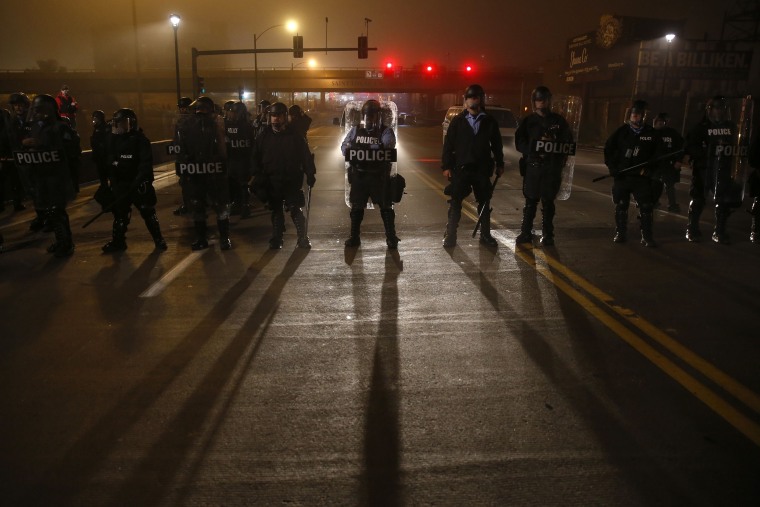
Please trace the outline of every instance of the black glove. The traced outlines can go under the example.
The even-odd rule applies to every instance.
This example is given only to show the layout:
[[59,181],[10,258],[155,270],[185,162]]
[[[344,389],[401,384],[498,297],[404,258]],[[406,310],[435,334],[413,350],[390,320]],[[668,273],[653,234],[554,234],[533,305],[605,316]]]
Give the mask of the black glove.
[[314,174],[307,174],[306,178],[307,184],[309,187],[313,187],[316,181],[316,178]]

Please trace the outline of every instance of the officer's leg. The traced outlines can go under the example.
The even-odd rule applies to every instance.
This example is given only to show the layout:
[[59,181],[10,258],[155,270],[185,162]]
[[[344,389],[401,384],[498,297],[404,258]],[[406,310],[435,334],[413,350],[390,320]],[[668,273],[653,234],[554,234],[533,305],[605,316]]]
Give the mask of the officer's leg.
[[396,235],[395,226],[395,210],[391,207],[385,207],[380,210],[382,220],[384,225],[386,237],[386,244],[389,249],[397,249],[399,239]]
[[634,196],[639,206],[639,218],[641,226],[641,244],[648,247],[653,247],[658,246],[653,238],[653,221],[654,203],[651,180],[642,180],[638,178],[634,180]]
[[351,179],[351,186],[349,196],[349,202],[351,203],[350,214],[350,235],[344,244],[348,247],[355,247],[361,245],[360,235],[361,225],[364,215],[365,207],[369,197],[369,193],[366,187],[366,176],[355,171]]
[[613,184],[612,194],[615,205],[615,222],[616,226],[613,241],[617,243],[624,243],[627,239],[627,231],[628,211],[630,203],[630,193],[625,185],[623,180],[616,180]]
[[456,245],[457,239],[457,230],[459,222],[461,218],[462,203],[462,199],[458,199],[453,195],[449,200],[448,219],[443,244],[444,247],[452,247]]
[[55,235],[55,241],[48,250],[59,258],[66,257],[73,254],[75,247],[72,238],[68,215],[65,209],[65,204],[62,203],[49,209],[48,219]]
[[703,182],[703,171],[700,169],[694,169],[690,189],[690,200],[688,212],[686,238],[690,242],[699,242],[702,236],[699,225],[699,220],[705,204],[705,192]]
[[722,244],[730,244],[730,238],[727,232],[727,220],[732,211],[731,207],[726,204],[720,203],[715,205],[715,216],[716,222],[712,238],[714,242]]
[[301,207],[293,205],[290,209],[291,217],[296,228],[297,236],[297,246],[300,248],[311,248],[311,244],[306,231],[306,220]]
[[350,247],[358,246],[361,244],[360,235],[361,224],[363,219],[365,206],[360,204],[356,204],[352,203],[350,210],[350,236],[345,242],[345,246]]
[[[127,224],[127,218],[128,210],[123,205],[114,207],[113,213],[112,240],[103,245],[102,250],[105,253],[112,253],[127,250],[126,238]],[[127,203],[127,208],[130,206]]]
[[191,244],[191,249],[195,251],[208,248],[207,231],[205,204],[206,199],[205,194],[201,195],[200,189],[196,189],[196,191],[193,191],[190,197],[190,202],[196,236],[196,241]]
[[553,199],[542,199],[542,234],[541,243],[547,246],[554,246],[554,230],[553,219],[555,215],[556,207]]
[[167,244],[162,235],[159,222],[154,207],[145,207],[140,209],[140,213],[153,240],[157,250],[164,251],[168,249]]
[[269,245],[270,249],[281,249],[283,245],[284,219],[283,208],[283,201],[280,199],[273,199],[269,201],[272,207],[271,218],[273,229],[273,233],[271,238],[269,241]]
[[473,177],[472,186],[475,198],[478,203],[478,215],[480,218],[480,243],[491,247],[495,247],[499,244],[491,235],[491,224],[490,220],[491,212],[491,198],[492,198],[490,178],[485,174],[480,173]]
[[526,197],[525,202],[520,232],[516,239],[516,243],[528,243],[532,241],[533,236],[532,232],[533,228],[533,224],[537,211],[537,205],[539,200]]
[[760,225],[760,198],[754,197],[750,210],[751,216],[752,214],[751,224],[750,241],[754,243],[760,243],[760,233],[759,229]]
[[217,224],[219,232],[220,241],[220,246],[221,250],[230,250],[232,246],[230,238],[230,224],[229,219],[231,206],[228,202],[227,204],[219,204],[215,205],[215,210],[217,217]]

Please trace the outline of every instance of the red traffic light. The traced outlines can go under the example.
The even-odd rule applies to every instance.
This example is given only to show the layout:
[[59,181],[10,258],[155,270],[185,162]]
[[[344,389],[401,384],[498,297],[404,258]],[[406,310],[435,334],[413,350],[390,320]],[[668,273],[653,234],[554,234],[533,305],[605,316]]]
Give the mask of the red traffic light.
[[387,62],[385,65],[386,70],[392,70],[394,66],[392,62]]
[[470,64],[466,65],[465,66],[465,72],[468,73],[472,72],[474,70],[472,65],[468,65]]
[[434,71],[434,67],[431,65],[426,65],[425,70],[427,71],[425,72],[432,73]]

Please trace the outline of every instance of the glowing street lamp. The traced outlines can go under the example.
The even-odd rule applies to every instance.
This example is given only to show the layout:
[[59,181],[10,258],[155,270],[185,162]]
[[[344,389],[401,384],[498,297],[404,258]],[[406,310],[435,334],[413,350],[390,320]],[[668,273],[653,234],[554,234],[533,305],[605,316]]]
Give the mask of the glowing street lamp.
[[254,34],[254,84],[255,100],[259,102],[258,78],[257,49],[257,40],[268,31],[274,28],[285,26],[286,30],[292,33],[297,31],[298,26],[296,21],[289,20],[284,23],[274,25],[269,27],[259,34]]

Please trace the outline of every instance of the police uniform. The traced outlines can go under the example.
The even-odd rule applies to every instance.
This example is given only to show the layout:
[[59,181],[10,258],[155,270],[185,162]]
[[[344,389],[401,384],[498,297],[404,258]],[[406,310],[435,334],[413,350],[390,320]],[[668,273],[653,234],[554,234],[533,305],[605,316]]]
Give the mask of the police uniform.
[[[393,208],[390,184],[390,173],[393,163],[389,161],[353,161],[348,169],[348,178],[351,186],[349,194],[351,229],[350,236],[346,241],[346,246],[358,246],[360,242],[360,228],[366,206],[369,199],[380,207],[380,212],[384,225],[386,236],[386,243],[389,248],[396,249],[399,241],[395,229],[395,212]],[[378,114],[378,127],[370,130],[364,127],[352,127],[341,144],[341,150],[344,156],[351,150],[360,151],[366,153],[377,153],[387,150],[395,149],[396,139],[393,129],[379,123],[379,103],[375,114]]]
[[554,230],[553,219],[555,212],[555,200],[562,183],[562,171],[568,156],[560,153],[548,153],[539,142],[564,143],[573,143],[572,133],[566,119],[557,113],[548,112],[543,116],[535,112],[527,116],[520,124],[515,134],[515,144],[518,151],[523,154],[520,164],[520,171],[523,178],[523,193],[525,200],[521,232],[516,241],[519,243],[531,241],[533,221],[536,214],[538,202],[542,202],[542,222],[543,244],[553,245]]
[[178,172],[186,176],[186,183],[197,239],[191,246],[193,250],[208,248],[206,217],[207,202],[212,206],[216,214],[219,231],[221,249],[231,249],[231,242],[229,238],[229,223],[230,209],[228,177],[226,173],[226,147],[223,120],[214,113],[213,101],[206,97],[200,97],[196,102],[196,114],[188,119],[180,126],[179,137]]
[[628,124],[618,128],[606,141],[604,149],[604,161],[614,179],[612,190],[612,197],[615,204],[615,217],[616,229],[614,242],[625,242],[627,238],[628,209],[631,195],[635,198],[639,208],[639,217],[641,225],[641,243],[646,246],[657,246],[652,236],[654,202],[650,174],[652,167],[645,165],[639,168],[627,171],[626,169],[645,163],[655,158],[661,151],[661,141],[654,128],[642,122],[641,128]]
[[251,175],[251,154],[255,140],[253,126],[247,121],[247,112],[234,120],[225,120],[225,129],[227,148],[227,161],[228,175],[230,182],[230,190],[232,194],[233,207],[237,209],[243,218],[250,217],[248,185]]
[[[107,253],[121,251],[127,248],[125,235],[131,218],[131,206],[134,205],[139,211],[154,242],[156,249],[167,250],[167,244],[162,236],[155,208],[157,201],[156,193],[152,183],[154,179],[152,150],[150,142],[143,132],[135,126],[122,133],[115,133],[109,136],[107,153],[109,170],[108,178],[113,200],[112,208],[113,218],[112,240],[103,246],[102,250]],[[118,122],[121,114],[136,119],[133,112],[123,109],[114,113],[114,125]]]
[[[653,199],[656,204],[665,190],[668,201],[668,211],[676,212],[681,210],[676,201],[675,188],[675,184],[680,181],[680,162],[683,156],[683,148],[684,140],[678,131],[666,125],[659,128],[655,127],[662,143],[662,149],[667,153],[673,153],[671,157],[666,157],[659,161],[652,175],[653,191]],[[655,122],[660,121],[668,121],[659,115]]]
[[[270,249],[282,249],[284,226],[284,205],[289,210],[298,235],[297,246],[308,249],[311,245],[307,235],[305,218],[302,208],[305,204],[305,198],[302,188],[305,174],[309,186],[314,186],[316,169],[312,157],[305,139],[286,125],[282,131],[275,132],[270,125],[268,125],[256,139],[252,155],[253,178],[252,187],[254,192],[271,210],[271,220],[273,228],[273,235],[269,242]],[[272,107],[280,105],[276,102]],[[283,114],[287,114],[286,107]]]
[[496,246],[497,242],[490,234],[490,207],[486,205],[492,199],[490,178],[496,167],[500,174],[504,169],[503,148],[498,122],[484,110],[484,91],[477,85],[472,85],[465,91],[465,97],[472,96],[471,89],[476,88],[473,93],[481,97],[481,108],[479,113],[473,116],[467,109],[452,119],[444,139],[442,154],[442,169],[450,171],[450,184],[447,191],[450,195],[447,226],[443,246],[448,247],[456,245],[458,223],[461,217],[462,202],[472,191],[478,203],[478,212],[481,217],[481,225],[480,242],[489,246]]

